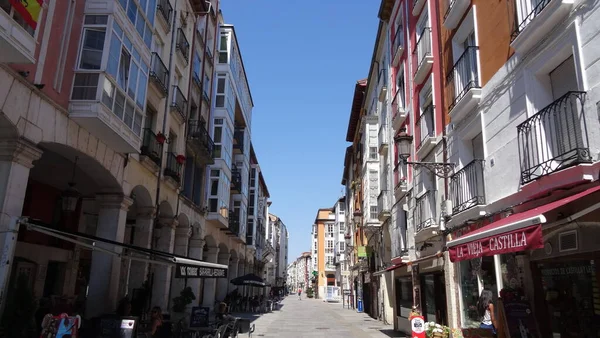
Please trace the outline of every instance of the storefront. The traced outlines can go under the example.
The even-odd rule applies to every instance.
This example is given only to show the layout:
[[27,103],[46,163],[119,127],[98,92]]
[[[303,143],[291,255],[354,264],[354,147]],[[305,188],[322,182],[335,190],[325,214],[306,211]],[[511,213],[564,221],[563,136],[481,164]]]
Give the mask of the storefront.
[[500,327],[498,332],[504,332],[509,337],[526,332],[529,337],[594,337],[600,335],[600,272],[596,265],[600,255],[598,240],[600,236],[600,205],[597,201],[600,193],[600,186],[591,187],[579,187],[573,192],[565,192],[563,198],[551,201],[539,201],[537,207],[494,220],[477,229],[468,229],[447,243],[450,259],[454,264],[460,312],[460,327],[465,328],[478,327],[481,319],[476,307],[481,291],[485,288],[492,291]]

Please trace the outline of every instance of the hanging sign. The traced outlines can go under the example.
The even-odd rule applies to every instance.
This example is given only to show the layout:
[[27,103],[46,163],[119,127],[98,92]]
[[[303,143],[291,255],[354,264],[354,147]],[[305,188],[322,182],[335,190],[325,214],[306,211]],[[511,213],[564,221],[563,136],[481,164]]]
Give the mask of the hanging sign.
[[227,269],[223,268],[210,267],[206,267],[191,265],[177,263],[175,269],[175,278],[227,278]]
[[543,238],[541,225],[536,225],[492,236],[457,245],[449,248],[450,261],[454,262],[468,260],[485,256],[493,256],[497,254],[501,254],[543,248]]

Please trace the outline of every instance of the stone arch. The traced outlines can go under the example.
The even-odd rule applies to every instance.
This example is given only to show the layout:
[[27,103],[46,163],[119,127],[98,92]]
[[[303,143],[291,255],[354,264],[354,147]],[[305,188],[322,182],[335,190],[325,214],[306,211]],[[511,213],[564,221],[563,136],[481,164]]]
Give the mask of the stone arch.
[[233,248],[232,250],[231,248],[230,253],[232,259],[236,259],[238,258],[237,251],[236,252]]
[[150,193],[147,188],[141,185],[138,185],[133,188],[131,193],[130,196],[134,201],[135,204],[141,207],[152,207],[154,206],[154,202],[152,197]]
[[19,132],[17,126],[12,123],[8,118],[7,116],[1,113],[0,114],[0,135],[2,135],[2,138],[10,139],[14,139],[19,137]]
[[159,209],[158,211],[161,218],[172,218],[174,217],[174,213],[173,209],[171,205],[168,201],[164,200],[159,204]]
[[94,158],[72,147],[56,143],[41,143],[37,146],[42,150],[42,155],[38,160],[34,161],[34,165],[30,172],[30,179],[56,188],[60,190],[66,189],[71,181],[76,184],[74,187],[85,197],[92,197],[98,194],[123,194],[121,183],[105,166],[100,163]]
[[204,237],[205,245],[205,249],[217,247],[217,243],[213,236],[211,235],[207,235]]
[[199,222],[194,222],[191,227],[192,229],[192,238],[197,239],[202,239],[204,234],[204,230]]
[[188,228],[190,227],[190,223],[189,219],[187,215],[183,213],[180,213],[177,218],[178,222],[177,228]]

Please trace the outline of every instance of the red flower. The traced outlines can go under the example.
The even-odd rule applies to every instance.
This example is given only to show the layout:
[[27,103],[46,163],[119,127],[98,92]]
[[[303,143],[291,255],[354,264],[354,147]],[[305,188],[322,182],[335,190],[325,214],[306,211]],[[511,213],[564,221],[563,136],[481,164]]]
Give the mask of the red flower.
[[187,158],[183,155],[177,155],[176,160],[179,164],[181,164],[185,163],[186,159]]
[[156,136],[156,141],[160,144],[164,144],[164,143],[166,140],[166,136],[161,132],[159,132]]

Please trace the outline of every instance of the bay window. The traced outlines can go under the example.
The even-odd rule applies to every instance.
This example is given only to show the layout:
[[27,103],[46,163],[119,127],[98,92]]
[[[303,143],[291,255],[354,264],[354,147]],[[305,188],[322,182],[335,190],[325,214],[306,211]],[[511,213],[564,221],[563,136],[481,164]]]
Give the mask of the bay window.
[[125,12],[127,17],[133,25],[140,36],[148,48],[151,48],[154,22],[155,15],[157,7],[156,0],[118,0],[121,6]]

